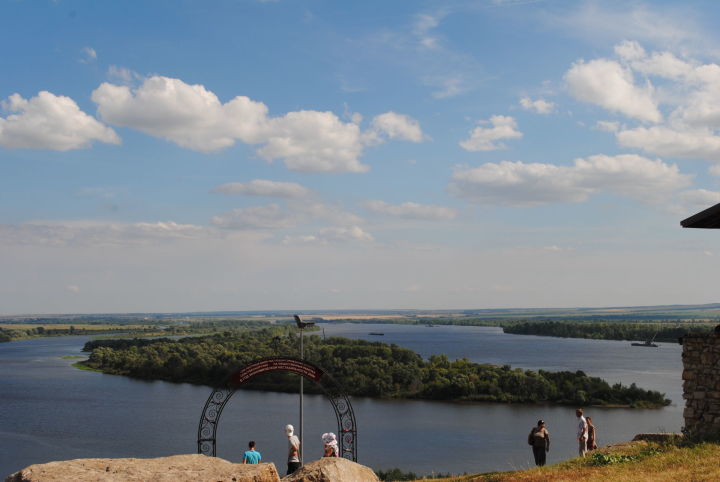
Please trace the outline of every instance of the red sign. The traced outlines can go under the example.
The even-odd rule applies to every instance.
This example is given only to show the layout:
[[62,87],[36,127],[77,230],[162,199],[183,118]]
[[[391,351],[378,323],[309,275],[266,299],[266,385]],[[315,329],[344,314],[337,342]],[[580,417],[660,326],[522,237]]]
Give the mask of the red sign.
[[232,382],[238,385],[257,375],[272,371],[289,371],[313,380],[317,382],[322,378],[324,372],[318,368],[312,365],[296,359],[285,359],[280,358],[276,359],[271,359],[250,363],[232,375],[230,378]]

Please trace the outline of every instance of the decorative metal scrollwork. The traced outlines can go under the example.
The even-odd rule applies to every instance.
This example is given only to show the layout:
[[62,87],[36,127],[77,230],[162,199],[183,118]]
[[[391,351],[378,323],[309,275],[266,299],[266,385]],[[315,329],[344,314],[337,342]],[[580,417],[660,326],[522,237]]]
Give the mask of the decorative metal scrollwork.
[[261,359],[251,363],[232,373],[229,378],[232,388],[215,388],[206,402],[198,427],[198,453],[210,456],[216,456],[216,439],[217,429],[223,409],[236,390],[246,381],[259,374],[271,371],[289,371],[300,375],[318,384],[323,390],[330,401],[335,412],[338,425],[338,435],[340,456],[353,461],[357,462],[357,429],[355,417],[350,401],[337,382],[326,372],[319,367],[306,361],[295,358],[279,357],[270,357]]

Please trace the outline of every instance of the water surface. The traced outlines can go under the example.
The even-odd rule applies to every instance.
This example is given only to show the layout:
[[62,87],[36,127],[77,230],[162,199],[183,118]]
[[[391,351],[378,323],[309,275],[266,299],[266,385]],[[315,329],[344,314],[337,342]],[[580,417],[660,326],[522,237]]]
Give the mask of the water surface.
[[[0,344],[0,477],[34,463],[87,457],[154,457],[197,452],[197,424],[211,388],[186,384],[150,382],[74,369],[64,355],[78,355],[88,336],[32,339]],[[552,441],[549,464],[575,456],[575,420],[573,407],[376,400],[352,398],[357,421],[359,462],[377,469],[400,468],[424,475],[436,471],[458,473],[525,468],[532,464],[532,454],[525,437],[538,418],[546,420]],[[336,335],[393,343],[410,348],[425,356],[445,352],[451,359],[465,357],[474,361],[536,369],[582,370],[590,375],[665,392],[674,404],[659,410],[588,409],[596,423],[600,445],[628,440],[640,432],[679,431],[682,425],[681,346],[663,343],[656,349],[633,347],[627,342],[581,340],[503,334],[499,328],[481,327],[331,324],[323,325],[326,336]],[[218,435],[218,456],[239,463],[248,440],[254,439],[265,460],[274,462],[284,472],[286,444],[282,429],[286,423],[298,424],[298,395],[237,391],[223,412]],[[322,396],[305,395],[305,461],[321,456],[321,433],[338,430],[330,403]],[[385,336],[372,336],[371,332],[383,332]]]

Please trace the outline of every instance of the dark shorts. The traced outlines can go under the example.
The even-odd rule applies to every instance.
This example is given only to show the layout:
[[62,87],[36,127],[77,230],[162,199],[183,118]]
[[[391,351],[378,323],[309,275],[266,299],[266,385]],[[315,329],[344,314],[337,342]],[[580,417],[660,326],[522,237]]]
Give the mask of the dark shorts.
[[287,465],[287,471],[286,475],[290,475],[296,471],[301,467],[301,463],[299,462],[288,462]]

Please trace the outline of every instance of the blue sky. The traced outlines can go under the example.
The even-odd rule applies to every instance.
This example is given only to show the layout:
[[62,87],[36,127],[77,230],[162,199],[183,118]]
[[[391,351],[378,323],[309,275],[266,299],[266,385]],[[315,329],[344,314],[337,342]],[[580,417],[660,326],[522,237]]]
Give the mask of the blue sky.
[[561,307],[717,302],[718,233],[679,228],[679,220],[720,201],[720,51],[716,29],[720,6],[711,1],[672,2],[523,0],[352,2],[277,0],[112,2],[0,0],[0,267],[0,314],[285,309],[333,309]]

